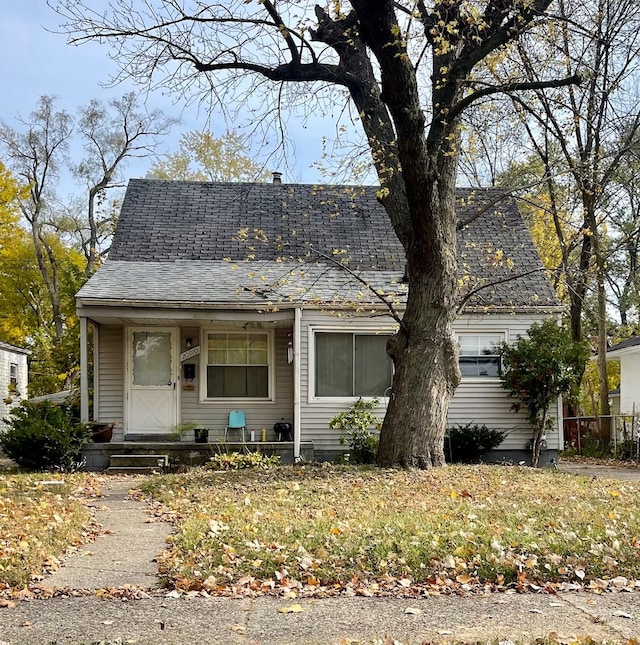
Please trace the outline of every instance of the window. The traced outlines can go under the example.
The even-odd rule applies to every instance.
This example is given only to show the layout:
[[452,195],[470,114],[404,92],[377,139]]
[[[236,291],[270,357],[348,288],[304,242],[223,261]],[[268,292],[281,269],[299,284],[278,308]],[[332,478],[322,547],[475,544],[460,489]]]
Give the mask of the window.
[[14,389],[17,388],[18,380],[18,367],[17,363],[10,363],[10,370],[9,387]]
[[319,397],[342,396],[383,396],[392,383],[392,362],[386,352],[386,346],[389,335],[379,334],[328,332],[316,332],[315,337],[315,395]]
[[457,335],[460,349],[460,356],[459,361],[462,377],[498,377],[500,372],[500,362],[499,349],[504,340],[504,335],[499,333],[493,334],[465,334]]
[[212,332],[207,334],[206,394],[207,398],[269,398],[269,335],[263,332],[247,333],[226,333]]

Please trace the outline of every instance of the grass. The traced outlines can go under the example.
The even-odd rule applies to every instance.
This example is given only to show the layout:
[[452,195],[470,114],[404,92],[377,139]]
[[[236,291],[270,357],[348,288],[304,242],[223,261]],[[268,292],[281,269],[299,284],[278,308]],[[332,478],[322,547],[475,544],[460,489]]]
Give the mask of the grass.
[[57,559],[69,546],[80,543],[88,528],[90,521],[89,509],[77,498],[92,480],[89,475],[13,474],[1,474],[0,479],[0,588],[25,586],[45,569],[57,568]]
[[423,584],[433,588],[468,589],[478,585],[517,586],[568,583],[602,585],[601,580],[623,576],[634,582],[640,575],[640,511],[637,506],[640,486],[636,483],[595,480],[549,471],[497,466],[451,466],[426,472],[307,466],[278,468],[266,471],[236,471],[221,473],[198,469],[186,474],[153,478],[142,487],[174,516],[179,529],[171,549],[162,560],[161,569],[169,585],[181,589],[206,589],[216,591],[242,586],[261,591],[272,589],[329,589],[349,585],[373,587],[391,583],[407,588]]

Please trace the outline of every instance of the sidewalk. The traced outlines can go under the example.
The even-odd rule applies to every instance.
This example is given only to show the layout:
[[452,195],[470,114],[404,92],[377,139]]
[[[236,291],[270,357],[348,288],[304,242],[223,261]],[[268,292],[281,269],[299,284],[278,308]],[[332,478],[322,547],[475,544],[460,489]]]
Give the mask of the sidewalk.
[[253,599],[229,599],[186,596],[175,598],[158,589],[154,559],[172,529],[167,523],[150,522],[144,504],[126,498],[132,480],[114,480],[105,488],[106,498],[98,504],[97,518],[109,532],[68,559],[65,567],[43,581],[43,585],[81,589],[97,589],[130,585],[148,589],[148,597],[137,600],[106,600],[95,596],[55,598],[17,602],[11,607],[0,607],[0,645],[81,645],[121,645],[127,642],[143,645],[187,644],[302,645],[352,645],[368,643],[415,645],[424,643],[473,642],[506,642],[530,644],[555,632],[561,643],[588,636],[599,642],[622,643],[640,635],[640,593],[609,593],[604,595],[570,592],[554,595],[508,593],[471,596],[437,596],[416,599],[351,597],[301,600],[264,597]]
[[85,545],[75,554],[67,559],[64,566],[43,580],[42,586],[50,587],[93,590],[111,587],[121,587],[127,585],[151,588],[158,586],[156,557],[166,546],[166,539],[172,529],[171,525],[162,522],[150,521],[152,517],[145,512],[146,504],[128,498],[128,490],[136,484],[132,479],[111,479],[104,488],[105,499],[96,502],[96,519],[108,532],[93,542]]
[[[155,597],[126,602],[89,597],[52,599],[17,603],[14,608],[0,609],[0,642],[13,645],[110,644],[162,645],[169,644],[318,645],[351,645],[381,641],[386,637],[406,645],[454,642],[492,643],[507,641],[530,644],[555,632],[562,643],[589,636],[598,642],[623,643],[640,633],[640,594],[618,593],[599,596],[582,593],[566,593],[558,596],[502,594],[467,597],[440,596],[423,599],[339,598],[296,601],[267,597],[256,599],[179,598]],[[278,610],[299,604],[300,613],[282,613]]]

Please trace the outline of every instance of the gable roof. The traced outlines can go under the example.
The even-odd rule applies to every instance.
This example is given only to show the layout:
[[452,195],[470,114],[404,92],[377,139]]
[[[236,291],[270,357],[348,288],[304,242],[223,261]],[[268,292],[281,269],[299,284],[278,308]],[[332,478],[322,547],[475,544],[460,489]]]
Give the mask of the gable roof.
[[13,353],[28,355],[32,354],[31,350],[13,345],[9,343],[0,340],[0,349]]
[[[406,285],[402,284],[405,262],[403,250],[376,195],[377,187],[308,185],[300,184],[181,182],[137,179],[130,180],[107,262],[78,293],[78,299],[136,304],[231,305],[254,305],[269,302],[334,302],[352,299],[367,291],[353,273],[387,294],[392,292],[401,300],[406,297]],[[458,193],[458,215],[464,222],[480,214],[458,234],[458,254],[463,285],[468,289],[506,277],[509,281],[481,292],[469,303],[478,307],[555,308],[559,305],[542,269],[541,262],[513,199],[500,199],[499,191],[490,189],[460,189]],[[350,271],[337,266],[343,261]]]
[[632,351],[636,351],[640,350],[640,336],[634,336],[623,341],[613,346],[607,350],[607,355],[618,353],[623,353],[624,350]]

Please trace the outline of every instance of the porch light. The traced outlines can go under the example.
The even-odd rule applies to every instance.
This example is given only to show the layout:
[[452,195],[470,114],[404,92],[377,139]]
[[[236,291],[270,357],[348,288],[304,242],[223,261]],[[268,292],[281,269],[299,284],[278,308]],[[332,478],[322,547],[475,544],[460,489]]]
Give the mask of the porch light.
[[186,338],[186,348],[189,349],[192,347],[192,338]]
[[287,346],[287,361],[289,364],[293,363],[294,356],[293,347],[292,335],[290,332],[288,335],[289,338]]

